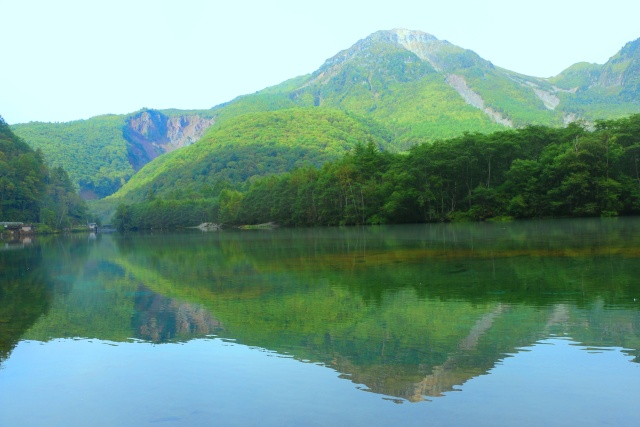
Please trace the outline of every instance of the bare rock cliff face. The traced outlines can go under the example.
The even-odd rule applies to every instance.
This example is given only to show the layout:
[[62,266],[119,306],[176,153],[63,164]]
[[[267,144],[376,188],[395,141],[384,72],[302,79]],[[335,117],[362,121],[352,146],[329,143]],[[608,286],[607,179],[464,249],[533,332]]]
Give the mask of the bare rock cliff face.
[[205,132],[213,123],[215,119],[206,119],[199,116],[180,116],[169,118],[167,122],[167,134],[168,142],[163,146],[166,152],[192,144],[202,137]]
[[123,130],[123,136],[129,142],[128,155],[129,161],[136,171],[152,160],[164,153],[192,144],[202,137],[205,132],[215,121],[211,118],[204,118],[198,115],[167,116],[156,110],[145,110],[131,117]]

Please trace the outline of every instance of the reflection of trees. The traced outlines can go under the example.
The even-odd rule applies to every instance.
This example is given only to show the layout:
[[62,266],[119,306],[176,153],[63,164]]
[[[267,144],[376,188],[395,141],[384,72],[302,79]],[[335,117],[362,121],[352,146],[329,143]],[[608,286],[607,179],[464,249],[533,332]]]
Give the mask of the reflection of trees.
[[47,284],[47,275],[41,270],[42,258],[42,253],[38,245],[18,250],[0,251],[0,364],[4,361],[9,355],[26,330],[30,328],[38,318],[48,310],[51,300],[51,296]]
[[[423,298],[436,296],[479,301],[496,301],[502,295],[505,302],[519,301],[534,304],[545,304],[561,293],[582,305],[603,297],[607,303],[624,304],[637,308],[633,303],[640,274],[640,263],[629,261],[640,258],[640,235],[633,219],[615,220],[547,221],[506,224],[429,224],[417,226],[331,229],[279,230],[275,232],[224,232],[213,235],[189,235],[189,246],[183,245],[184,235],[170,234],[118,240],[120,254],[136,264],[159,269],[167,279],[189,276],[196,278],[190,288],[236,292],[240,287],[254,293],[273,290],[275,285],[259,280],[265,272],[293,277],[320,276],[338,281],[361,294],[366,301],[378,300],[391,288],[412,286]],[[257,278],[249,283],[245,278],[253,276]]]
[[54,238],[42,236],[31,237],[14,242],[8,242],[5,250],[0,250],[0,363],[7,358],[14,347],[20,340],[40,323],[41,319],[46,319],[52,308],[61,295],[66,295],[72,288],[74,279],[84,267],[89,250],[85,233]]

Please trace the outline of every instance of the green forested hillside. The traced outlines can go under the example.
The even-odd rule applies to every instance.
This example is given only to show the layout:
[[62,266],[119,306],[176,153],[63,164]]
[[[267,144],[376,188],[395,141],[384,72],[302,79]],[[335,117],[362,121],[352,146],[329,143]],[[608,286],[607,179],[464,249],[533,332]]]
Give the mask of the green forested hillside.
[[578,119],[594,120],[616,118],[640,112],[638,80],[640,59],[638,41],[627,44],[605,64],[576,64],[554,78],[546,79],[519,74],[493,65],[473,52],[440,40],[426,33],[399,29],[377,32],[330,58],[316,71],[253,94],[240,97],[213,109],[218,122],[250,112],[269,111],[296,106],[309,106],[339,108],[372,118],[390,129],[397,147],[407,149],[416,143],[455,136],[465,131],[487,133],[506,127],[522,127],[528,125],[559,126]]
[[54,229],[58,229],[79,223],[86,222],[86,206],[76,193],[73,185],[64,169],[57,167],[49,169],[45,163],[42,155],[39,151],[35,151],[20,138],[15,135],[0,116],[0,221],[15,222],[41,222]]
[[319,166],[327,161],[338,159],[359,141],[371,140],[381,147],[387,146],[390,137],[384,128],[338,110],[308,108],[249,114],[229,120],[211,130],[197,144],[166,154],[148,165],[139,172],[121,189],[109,199],[121,199],[140,201],[152,194],[159,197],[186,198],[193,192],[216,192],[225,187],[235,187],[245,182],[249,183],[258,177],[279,173],[307,165]]
[[37,221],[39,213],[40,201],[45,194],[46,174],[46,167],[40,154],[33,151],[25,142],[14,135],[1,117],[0,120],[0,221]]
[[446,80],[442,71],[436,69],[432,63],[445,64],[453,70],[457,67],[476,66],[465,61],[466,55],[476,56],[482,64],[487,63],[474,54],[422,33],[426,41],[418,40],[420,46],[435,46],[428,49],[436,49],[439,56],[432,61],[421,57],[394,38],[394,32],[378,32],[331,58],[314,73],[293,79],[251,95],[242,96],[213,109],[219,125],[230,117],[236,117],[248,112],[269,111],[297,106],[307,106],[337,108],[371,118],[389,129],[393,137],[392,143],[398,150],[405,150],[416,143],[458,135],[464,131],[488,132],[501,129],[502,125],[495,123],[487,114],[466,102]]
[[579,216],[610,216],[640,213],[640,114],[625,119],[599,122],[593,131],[574,125],[565,128],[529,127],[514,131],[503,131],[488,135],[472,134],[414,147],[406,156],[379,152],[373,145],[360,146],[351,154],[338,161],[327,164],[320,170],[310,169],[293,171],[282,176],[258,180],[237,204],[237,223],[260,223],[271,221],[289,225],[357,224],[444,221],[460,219],[482,220],[504,216],[519,218]]
[[294,94],[298,98],[313,98],[316,105],[336,107],[370,117],[384,124],[394,133],[394,145],[399,149],[408,149],[413,143],[457,135],[463,131],[479,131],[486,132],[499,129],[483,112],[467,104],[443,78],[430,63],[419,58],[416,54],[393,42],[383,39],[372,41],[361,47],[357,46],[347,53],[348,58],[339,62],[329,61],[310,77],[309,83]]
[[563,90],[559,95],[562,101],[559,107],[565,113],[587,120],[608,119],[620,117],[628,114],[637,113],[640,109],[640,38],[627,44],[603,65],[582,63],[574,65],[549,81]]
[[[125,115],[106,115],[64,123],[50,123],[34,122],[12,125],[13,131],[27,142],[32,148],[41,150],[48,164],[54,167],[59,166],[67,170],[73,183],[78,186],[84,198],[89,199],[102,198],[111,194],[121,187],[139,168],[161,154],[183,144],[188,144],[206,130],[206,119],[212,115],[209,111],[197,110],[143,110]],[[203,122],[202,129],[197,129],[198,121]]]
[[[594,131],[576,124],[563,128],[535,126],[489,134],[467,133],[459,137],[418,145],[405,154],[382,153],[374,142],[356,144],[353,150],[339,160],[327,162],[319,169],[311,166],[255,180],[247,192],[224,192],[208,202],[209,210],[198,208],[204,220],[232,224],[254,224],[270,222],[293,226],[431,222],[436,221],[585,216],[611,216],[640,213],[640,114],[628,118],[598,122]],[[183,225],[175,214],[181,205],[157,200],[119,208],[115,220],[120,228],[169,227]]]
[[71,178],[81,189],[93,192],[100,198],[110,194],[126,182],[133,175],[134,170],[128,159],[128,145],[123,136],[123,128],[125,124],[125,115],[105,115],[89,119],[63,123],[41,123],[35,122],[11,126],[13,130],[31,146],[42,151],[47,162],[53,166],[61,166],[67,170]]
[[584,62],[580,62],[571,66],[558,75],[548,79],[550,83],[562,88],[580,90],[585,90],[597,82],[602,66],[603,65]]

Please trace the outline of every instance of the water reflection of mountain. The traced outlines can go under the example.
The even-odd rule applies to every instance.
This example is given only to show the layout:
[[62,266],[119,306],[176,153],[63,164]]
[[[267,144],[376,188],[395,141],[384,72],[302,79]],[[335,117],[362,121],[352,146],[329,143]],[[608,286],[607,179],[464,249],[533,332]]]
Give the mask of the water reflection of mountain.
[[507,356],[550,336],[568,336],[587,346],[624,348],[638,360],[640,345],[640,317],[638,309],[640,238],[634,224],[624,220],[607,223],[592,221],[489,225],[389,227],[363,229],[281,230],[271,232],[105,236],[97,243],[70,291],[56,296],[48,313],[26,335],[32,338],[67,336],[95,337],[115,341],[137,338],[155,342],[190,339],[212,334],[326,365],[373,392],[413,401],[451,391],[471,378],[485,374]]
[[76,258],[68,249],[62,257],[58,250],[46,263],[48,267],[43,269],[49,277],[55,278],[55,297],[51,299],[47,315],[42,317],[24,334],[24,338],[45,341],[55,338],[96,338],[116,342],[138,339],[158,343],[192,339],[216,333],[222,329],[221,323],[206,310],[196,304],[167,297],[152,291],[118,264],[110,262],[117,250],[112,239],[99,237],[98,241],[91,239],[83,241],[87,256]]
[[[371,392],[400,397],[412,402],[442,396],[446,393],[459,389],[461,385],[475,377],[486,374],[505,358],[519,352],[521,348],[530,346],[551,336],[569,337],[573,333],[579,333],[581,329],[572,327],[576,312],[565,304],[558,304],[545,310],[546,323],[538,323],[538,328],[520,328],[517,334],[500,335],[505,332],[505,324],[522,317],[522,313],[517,314],[523,307],[498,304],[493,311],[478,318],[468,334],[451,347],[450,352],[444,361],[430,366],[423,364],[411,365],[401,365],[395,369],[393,365],[379,364],[365,367],[356,365],[344,357],[337,357],[332,362],[337,370],[347,374],[346,377],[359,384],[365,384]],[[599,347],[612,345],[608,339],[591,340],[589,346]],[[636,319],[635,324],[626,324],[622,327],[628,328],[640,325]],[[605,330],[614,324],[603,325]],[[635,348],[636,360],[638,352]]]
[[37,319],[41,315],[48,310],[51,295],[48,291],[45,276],[39,267],[42,261],[42,254],[38,247],[28,248],[29,249],[0,251],[0,364],[6,359],[22,335]]
[[278,233],[230,234],[191,237],[185,244],[185,236],[167,235],[127,240],[120,245],[118,265],[158,293],[204,306],[226,325],[222,336],[331,366],[372,391],[416,401],[422,396],[438,396],[473,377],[488,372],[500,359],[553,334],[570,336],[586,345],[624,347],[637,357],[640,346],[640,322],[636,300],[640,272],[638,242],[628,221],[605,223],[597,221],[530,223],[529,227],[481,226],[429,226],[370,229],[319,230],[284,230]]
[[144,286],[140,286],[136,293],[134,306],[135,312],[132,321],[132,327],[136,338],[153,342],[167,342],[205,336],[219,333],[222,329],[222,325],[207,310],[200,306],[182,302],[154,293]]

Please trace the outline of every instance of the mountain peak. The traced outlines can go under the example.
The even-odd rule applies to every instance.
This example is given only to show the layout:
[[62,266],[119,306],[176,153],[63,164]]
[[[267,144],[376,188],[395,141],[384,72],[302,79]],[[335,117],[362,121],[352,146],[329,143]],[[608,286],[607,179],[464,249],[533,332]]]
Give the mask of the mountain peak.
[[640,54],[640,38],[629,42],[624,45],[620,52],[620,56],[626,58],[637,58]]
[[420,58],[424,60],[429,60],[429,57],[443,45],[450,45],[445,41],[441,41],[432,35],[421,31],[404,29],[403,27],[390,30],[383,30],[372,34],[364,40],[371,42],[385,42],[399,45],[415,54]]
[[603,66],[599,66],[599,75],[593,86],[597,86],[611,90],[619,95],[625,100],[637,102],[640,100],[638,93],[640,90],[640,38],[636,40],[626,43],[621,50],[609,59]]
[[439,40],[434,36],[425,32],[416,30],[411,30],[403,28],[397,28],[390,30],[384,30],[378,31],[370,35],[368,38],[375,39],[385,39],[388,41],[403,45],[418,42],[423,43],[438,42]]
[[434,36],[423,31],[411,30],[403,28],[397,28],[390,30],[380,30],[357,42],[349,48],[342,51],[333,57],[327,60],[318,72],[321,74],[334,67],[339,66],[350,59],[381,45],[393,45],[413,53],[420,59],[429,63],[436,69],[442,68],[444,64],[439,54],[442,50],[449,51],[458,51],[463,52],[463,49],[453,45],[446,41],[441,41]]

